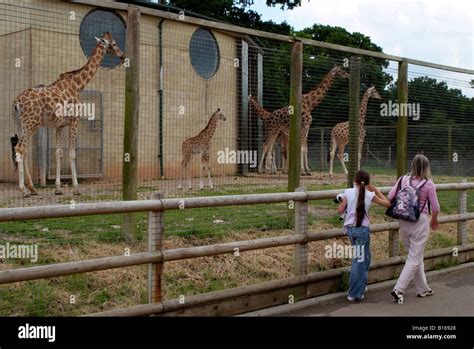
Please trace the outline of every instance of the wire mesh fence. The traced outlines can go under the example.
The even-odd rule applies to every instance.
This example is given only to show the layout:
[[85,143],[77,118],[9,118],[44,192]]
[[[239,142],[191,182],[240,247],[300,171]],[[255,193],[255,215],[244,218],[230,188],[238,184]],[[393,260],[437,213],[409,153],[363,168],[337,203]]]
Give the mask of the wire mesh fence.
[[[73,208],[79,202],[122,200],[122,165],[130,160],[124,150],[125,73],[132,62],[120,59],[120,51],[125,52],[127,12],[59,1],[2,1],[0,7],[0,117],[2,137],[0,145],[0,207],[12,207],[68,204]],[[288,182],[288,145],[291,45],[276,40],[200,27],[183,20],[176,21],[143,14],[140,20],[140,111],[138,137],[138,199],[145,199],[159,191],[167,198],[286,191]],[[474,177],[473,137],[474,91],[469,84],[473,76],[409,65],[409,100],[413,105],[409,116],[407,167],[414,154],[423,153],[430,159],[434,182],[451,182]],[[349,53],[305,45],[303,57],[303,96],[312,102],[302,116],[308,123],[307,154],[310,176],[301,176],[301,185],[310,190],[345,188],[348,181],[344,169],[349,160]],[[0,268],[5,269],[148,251],[147,214],[138,214],[132,243],[124,239],[122,215],[76,217],[0,224],[0,242],[5,243],[38,244],[40,251],[38,261],[6,261]],[[1,315],[26,315],[77,314],[146,302],[146,267],[133,268],[0,286]],[[391,185],[396,181],[397,127],[397,62],[364,56],[361,65],[359,128],[365,131],[361,152],[361,167],[369,171],[375,185]],[[175,248],[282,235],[291,232],[288,213],[290,203],[175,210],[166,213],[164,248]],[[171,262],[165,271],[166,297],[171,298],[289,276],[293,271],[294,248],[285,247],[226,256]],[[333,202],[327,200],[309,203],[308,224],[315,231],[339,227],[341,223]],[[18,153],[14,147],[26,130],[32,130],[24,156],[38,195],[24,197],[18,189]],[[310,244],[309,271],[322,270],[347,265],[349,261],[324,258],[324,246],[349,242],[333,240]],[[71,166],[70,120],[77,116],[75,162],[81,195],[73,195],[74,184]],[[452,225],[447,225],[443,233],[432,235],[432,248],[455,244]],[[443,214],[456,213],[456,192],[443,192],[439,196]],[[374,239],[374,259],[387,258],[385,232]],[[19,304],[13,302],[19,292],[32,301]],[[385,222],[383,212],[375,210],[373,222]],[[29,114],[22,129],[14,120],[23,114]],[[58,89],[70,97],[56,99],[48,93],[59,93]],[[57,124],[53,116],[61,118],[66,124]],[[62,151],[57,151],[58,140],[62,140]],[[60,173],[61,187],[56,183]]]

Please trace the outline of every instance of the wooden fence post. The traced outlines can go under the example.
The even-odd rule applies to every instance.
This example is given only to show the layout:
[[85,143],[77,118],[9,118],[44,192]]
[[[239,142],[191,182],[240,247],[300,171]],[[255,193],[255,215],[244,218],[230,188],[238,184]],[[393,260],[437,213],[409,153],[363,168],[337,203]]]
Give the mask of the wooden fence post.
[[[164,211],[150,211],[148,215],[148,252],[152,252],[161,251],[163,248],[164,226]],[[148,297],[149,303],[154,303],[162,301],[163,296],[162,292],[163,286],[163,276],[164,262],[160,262],[156,263],[152,263],[148,264]],[[160,200],[164,197],[162,193],[153,193],[151,197],[152,200]]]
[[[307,235],[308,229],[308,203],[307,199],[302,201],[296,201],[295,204],[294,220],[295,230],[295,234],[302,234]],[[296,244],[294,251],[294,271],[296,275],[304,275],[308,273],[308,242],[303,242],[305,243]],[[307,190],[303,187],[296,188],[296,192],[304,192]]]
[[288,192],[292,192],[299,187],[300,179],[301,157],[301,109],[302,87],[302,64],[303,46],[301,41],[293,41],[291,49],[291,70],[290,93],[290,121],[289,149],[288,178]]
[[[467,226],[467,220],[458,221],[457,226],[457,245],[465,245],[468,243]],[[467,190],[458,190],[458,214],[463,214],[467,213]],[[459,183],[466,183],[467,181],[466,179],[462,179]]]
[[357,56],[352,56],[350,59],[350,71],[349,94],[349,157],[348,168],[347,187],[352,188],[355,175],[358,169],[359,132],[359,103],[360,80],[360,64],[361,58]]
[[[408,115],[399,115],[397,122],[397,177],[400,177],[406,173],[407,153],[407,141],[408,119]],[[398,103],[408,103],[408,63],[405,61],[400,61],[398,67]],[[405,110],[404,108],[399,108],[400,111]]]
[[[139,77],[140,73],[139,51],[140,49],[140,11],[138,7],[129,6],[127,18],[126,39],[126,55],[128,60],[129,66],[125,68],[125,113],[124,117],[123,170],[122,176],[123,196],[123,200],[137,200],[138,178],[138,137],[139,127],[140,83]],[[124,237],[127,242],[132,241],[135,235],[136,229],[135,216],[131,213],[127,213],[123,215],[123,225]]]

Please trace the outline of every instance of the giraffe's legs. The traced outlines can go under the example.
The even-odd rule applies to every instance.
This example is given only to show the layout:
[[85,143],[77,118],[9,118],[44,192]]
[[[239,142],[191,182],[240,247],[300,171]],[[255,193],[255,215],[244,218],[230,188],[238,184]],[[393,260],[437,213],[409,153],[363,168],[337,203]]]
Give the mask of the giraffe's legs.
[[273,148],[272,151],[272,163],[271,165],[272,173],[276,173],[276,167],[277,169],[276,163],[275,148]]
[[301,131],[301,159],[302,163],[301,164],[301,173],[305,175],[311,175],[311,169],[309,168],[308,159],[308,153],[307,140],[308,136],[309,128],[304,127]]
[[16,161],[18,162],[19,180],[19,189],[22,193],[24,197],[26,197],[30,196],[30,193],[26,190],[24,180],[24,156],[20,151],[16,151]]
[[213,183],[211,178],[210,159],[210,154],[209,150],[207,150],[202,153],[201,162],[202,160],[202,168],[203,170],[207,169],[208,181],[209,187],[210,189],[214,189]]
[[199,185],[199,189],[202,190],[204,189],[203,174],[204,170],[205,172],[206,166],[204,164],[204,159],[203,161],[204,153],[202,153],[200,159],[200,176]]
[[188,182],[188,189],[190,190],[192,189],[191,182],[187,174],[187,169],[192,156],[190,153],[187,153],[183,151],[183,159],[181,163],[181,168],[180,183],[178,187],[178,189],[183,189],[183,179],[186,179]]
[[344,162],[344,154],[345,144],[339,144],[339,148],[338,157],[340,161],[346,175],[348,174],[348,171]]
[[262,156],[260,160],[258,171],[259,173],[263,173],[264,172],[264,168],[263,167],[265,162],[267,168],[268,161],[268,157],[271,157],[271,152],[273,145],[275,141],[278,136],[278,132],[274,132],[270,133],[270,130],[268,136],[264,144],[263,149]]
[[76,165],[76,144],[77,132],[78,128],[77,119],[74,119],[71,123],[69,127],[69,147],[70,165],[72,178],[73,192],[74,195],[81,195],[78,185]]
[[26,185],[32,195],[39,195],[34,187],[33,183],[29,169],[28,158],[28,154],[27,150],[25,150],[24,155],[24,169],[26,176]]
[[336,151],[337,147],[337,142],[335,138],[333,136],[331,140],[330,158],[330,172],[329,172],[332,177],[333,174],[333,164]]
[[267,172],[267,171],[272,174],[276,174],[276,169],[275,151],[275,144],[274,142],[271,146],[271,149],[268,154],[270,155],[267,158],[265,165],[265,172]]
[[63,127],[58,127],[56,130],[56,165],[55,194],[58,195],[63,195],[63,192],[61,188],[61,181],[60,177],[61,169],[62,149],[63,141]]
[[[20,138],[18,143],[15,148],[15,158],[18,163],[19,177],[19,189],[25,198],[26,197],[30,196],[30,192],[25,188],[25,177],[24,179],[25,171],[25,162],[27,161],[26,157],[28,145],[28,141],[29,141],[36,130],[34,129],[27,129],[23,127],[22,130],[22,134]],[[29,170],[27,167],[27,177],[31,178],[29,175]]]
[[282,156],[282,171],[283,173],[287,173],[288,171],[288,145],[289,147],[287,135],[284,135],[284,139],[281,146]]

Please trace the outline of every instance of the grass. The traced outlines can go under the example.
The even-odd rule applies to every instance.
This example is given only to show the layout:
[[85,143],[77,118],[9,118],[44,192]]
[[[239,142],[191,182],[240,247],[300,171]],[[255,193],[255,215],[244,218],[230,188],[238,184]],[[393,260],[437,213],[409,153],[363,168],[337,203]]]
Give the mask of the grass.
[[433,270],[440,270],[452,267],[457,265],[456,258],[452,257],[449,257],[449,258],[442,261],[433,266]]

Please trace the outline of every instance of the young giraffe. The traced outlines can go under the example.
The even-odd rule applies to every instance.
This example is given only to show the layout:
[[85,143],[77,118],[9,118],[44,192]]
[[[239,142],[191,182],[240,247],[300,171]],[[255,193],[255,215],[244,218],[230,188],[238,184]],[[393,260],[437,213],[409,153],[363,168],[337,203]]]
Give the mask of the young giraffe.
[[[348,78],[349,74],[343,70],[340,66],[336,65],[329,71],[318,86],[302,96],[301,127],[301,174],[311,175],[311,171],[308,164],[307,139],[310,126],[312,122],[312,118],[311,113],[315,107],[319,105],[326,95],[333,82],[337,77]],[[283,133],[288,139],[290,124],[289,107],[284,107],[267,114],[257,113],[262,119],[267,130],[267,135],[264,144],[262,157],[259,164],[259,173],[263,173],[264,160],[265,162],[265,168],[269,168],[271,161],[271,156],[274,144],[280,134]],[[252,104],[258,103],[254,100]]]
[[[339,149],[337,156],[343,167],[345,173],[347,176],[348,172],[344,162],[344,149],[349,141],[349,121],[345,122],[339,123],[333,127],[331,134],[330,166],[330,175],[333,176],[333,166],[334,156],[338,147]],[[358,169],[360,169],[361,154],[366,134],[365,125],[365,117],[367,110],[368,102],[370,98],[381,99],[381,97],[373,85],[372,87],[368,88],[361,99],[359,113],[359,136],[358,159]]]
[[[257,100],[251,95],[248,96],[250,104],[256,111],[258,117],[263,121],[265,133],[264,137],[264,141],[267,139],[269,127],[264,123],[270,118],[272,113],[261,107]],[[288,153],[288,138],[285,133],[281,132],[277,138],[276,141],[280,148],[282,165],[282,170],[286,171],[287,167]],[[271,173],[274,174],[276,173],[276,169],[275,154],[274,148],[273,147],[270,153],[271,157]]]
[[213,113],[205,128],[197,135],[186,139],[182,145],[182,150],[183,158],[181,164],[181,170],[180,183],[177,189],[182,189],[182,185],[183,177],[186,177],[188,181],[188,187],[190,191],[192,189],[191,182],[187,172],[187,168],[194,155],[201,154],[200,177],[200,189],[204,189],[203,174],[207,167],[209,185],[210,189],[213,189],[213,184],[211,178],[210,167],[209,163],[211,142],[213,136],[216,130],[218,120],[226,121],[226,118],[219,107],[216,112]]
[[[38,194],[32,182],[27,159],[28,144],[39,127],[56,127],[56,170],[55,195],[62,195],[60,176],[63,136],[64,127],[69,127],[69,150],[73,189],[73,194],[80,195],[77,178],[75,159],[76,155],[75,150],[78,127],[79,115],[70,115],[69,110],[73,110],[73,114],[77,112],[79,104],[78,96],[92,78],[98,69],[106,53],[117,56],[123,61],[125,56],[121,49],[117,46],[110,33],[106,32],[101,39],[96,37],[97,43],[90,58],[82,68],[61,74],[57,80],[48,86],[43,85],[25,90],[15,98],[13,105],[13,114],[19,136],[18,142],[14,148],[15,158],[19,168],[19,188],[25,197]],[[26,185],[29,191],[25,189],[24,175],[26,172]],[[67,105],[67,113],[63,111]]]

